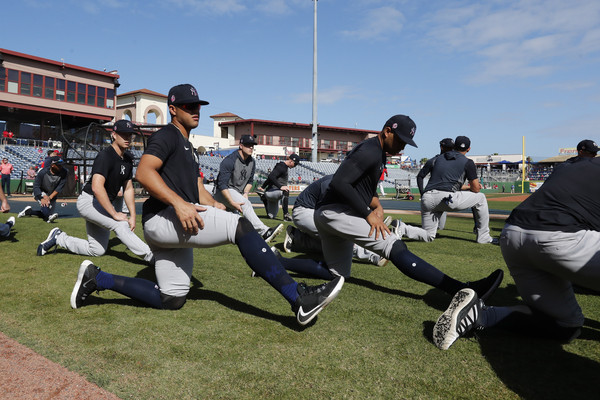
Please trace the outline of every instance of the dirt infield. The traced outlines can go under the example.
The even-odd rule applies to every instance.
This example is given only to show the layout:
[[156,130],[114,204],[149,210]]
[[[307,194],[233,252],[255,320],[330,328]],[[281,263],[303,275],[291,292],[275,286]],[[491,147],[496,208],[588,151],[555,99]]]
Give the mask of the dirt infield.
[[487,200],[498,201],[515,201],[521,202],[528,198],[531,195],[527,194],[523,194],[521,195],[509,195],[501,197],[491,197]]
[[47,399],[74,400],[93,399],[120,400],[117,396],[89,382],[81,376],[49,360],[26,347],[0,333],[0,393],[0,399]]

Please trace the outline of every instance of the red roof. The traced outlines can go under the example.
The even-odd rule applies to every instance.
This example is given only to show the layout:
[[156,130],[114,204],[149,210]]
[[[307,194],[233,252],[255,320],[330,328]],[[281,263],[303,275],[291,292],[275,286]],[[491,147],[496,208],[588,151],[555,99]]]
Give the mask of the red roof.
[[119,78],[119,75],[115,73],[106,72],[83,67],[58,61],[51,60],[35,56],[0,48],[0,53],[11,55],[17,57],[28,59],[40,62],[57,66],[86,72],[104,76],[114,78]]
[[[290,122],[276,121],[265,120],[251,119],[240,119],[242,120],[230,121],[225,121],[220,123],[220,125],[237,125],[253,123],[259,125],[294,127],[312,129],[312,124]],[[345,132],[368,133],[378,134],[379,131],[340,127],[318,125],[318,129],[321,131],[341,131]]]
[[118,97],[122,97],[124,96],[131,95],[139,93],[151,95],[164,98],[167,98],[167,95],[166,95],[156,92],[146,89],[141,89],[137,90],[124,93],[118,95]]
[[230,117],[241,118],[237,115],[229,112],[227,112],[219,114],[211,115],[210,118],[217,118],[226,117]]

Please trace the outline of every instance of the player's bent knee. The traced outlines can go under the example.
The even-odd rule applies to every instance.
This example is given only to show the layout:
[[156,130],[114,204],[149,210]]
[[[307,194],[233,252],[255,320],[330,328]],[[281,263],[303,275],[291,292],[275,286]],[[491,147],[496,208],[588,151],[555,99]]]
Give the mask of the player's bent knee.
[[181,308],[182,308],[186,301],[186,296],[174,296],[168,295],[161,293],[160,295],[163,309],[172,310],[177,310]]
[[390,256],[389,258],[393,260],[395,256],[407,250],[408,250],[406,245],[402,240],[398,240],[396,241],[395,241],[390,252]]
[[238,224],[236,229],[235,240],[237,244],[239,238],[250,232],[255,231],[255,230],[251,222],[246,219],[245,217],[241,217],[240,219],[239,217]]

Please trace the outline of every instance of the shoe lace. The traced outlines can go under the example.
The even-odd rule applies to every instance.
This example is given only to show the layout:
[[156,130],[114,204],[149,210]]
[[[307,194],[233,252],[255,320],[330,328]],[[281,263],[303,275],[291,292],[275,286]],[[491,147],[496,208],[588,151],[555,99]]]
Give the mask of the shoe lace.
[[324,289],[327,284],[328,283],[319,284],[321,285],[309,286],[302,282],[303,283],[299,283],[299,285],[302,289],[304,294],[306,295],[315,294],[320,292]]

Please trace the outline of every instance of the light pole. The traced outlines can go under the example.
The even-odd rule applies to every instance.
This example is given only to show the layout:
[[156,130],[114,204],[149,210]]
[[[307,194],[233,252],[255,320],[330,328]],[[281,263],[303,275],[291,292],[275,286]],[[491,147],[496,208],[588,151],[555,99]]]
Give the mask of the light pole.
[[318,160],[317,152],[318,146],[317,115],[317,4],[318,0],[314,0],[314,17],[313,40],[313,81],[312,104],[312,155],[311,162],[317,162]]

